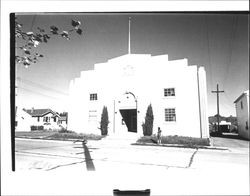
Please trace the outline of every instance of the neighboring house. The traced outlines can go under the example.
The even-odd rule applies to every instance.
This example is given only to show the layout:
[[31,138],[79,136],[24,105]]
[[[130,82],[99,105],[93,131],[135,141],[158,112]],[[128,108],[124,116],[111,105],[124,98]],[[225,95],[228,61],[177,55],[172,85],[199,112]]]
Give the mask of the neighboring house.
[[[220,133],[225,132],[236,132],[237,128],[237,118],[232,116],[227,117],[221,116],[219,116],[220,126]],[[213,116],[210,116],[209,119],[209,127],[210,133],[213,133],[217,131],[217,129],[216,127],[218,123],[217,122],[217,114]]]
[[94,65],[94,70],[82,71],[80,77],[71,81],[69,91],[70,95],[69,103],[73,103],[68,112],[68,129],[78,132],[83,132],[100,134],[100,123],[103,106],[107,106],[109,118],[109,134],[122,134],[128,132],[135,133],[139,135],[143,135],[142,124],[145,120],[146,111],[149,104],[153,105],[154,123],[153,132],[157,133],[157,127],[160,127],[163,135],[174,135],[187,136],[201,138],[209,138],[207,107],[207,96],[206,73],[204,67],[200,67],[195,65],[190,66],[187,59],[169,60],[167,55],[152,56],[149,54],[127,54],[107,61],[107,62]]
[[[231,122],[221,121],[220,121],[219,125],[219,129],[221,133],[230,132],[231,128],[232,124],[231,126]],[[216,126],[218,126],[218,122],[217,122],[213,124],[215,125],[214,126],[218,127]]]
[[239,135],[245,138],[250,139],[249,136],[249,90],[248,90],[244,92],[234,101],[236,107],[236,111],[238,126],[238,131]]
[[31,127],[30,127],[33,122],[32,116],[30,115],[23,109],[16,108],[16,112],[15,125],[15,131],[30,131],[31,129]]
[[61,127],[59,128],[66,129],[67,129],[67,115],[63,116],[65,115],[60,115],[59,119],[58,120],[58,125]]
[[55,112],[50,109],[36,109],[32,108],[34,109],[24,110],[32,117],[32,121],[30,125],[30,126],[35,127],[43,127],[43,129],[50,130],[60,129],[59,124],[58,126],[58,121],[60,117],[58,113]]

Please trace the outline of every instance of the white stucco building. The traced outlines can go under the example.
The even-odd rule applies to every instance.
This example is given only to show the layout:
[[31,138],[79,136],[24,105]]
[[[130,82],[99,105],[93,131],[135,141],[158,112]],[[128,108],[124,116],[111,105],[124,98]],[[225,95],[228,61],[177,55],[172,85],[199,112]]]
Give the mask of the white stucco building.
[[143,135],[142,126],[148,105],[152,105],[154,117],[154,133],[158,132],[156,127],[160,127],[163,135],[176,135],[205,138],[209,137],[207,107],[207,99],[206,76],[204,67],[199,67],[195,65],[189,67],[187,59],[172,60],[168,60],[168,55],[151,56],[150,54],[130,54],[111,59],[104,63],[94,64],[94,70],[82,71],[80,77],[76,78],[71,81],[69,91],[70,97],[69,102],[68,129],[78,132],[100,134],[99,126],[103,107],[107,105],[109,117],[109,134],[124,134],[129,132],[134,133],[139,135]]
[[248,90],[244,92],[234,101],[236,108],[236,112],[238,127],[238,131],[239,135],[245,138],[250,139],[249,128],[249,90]]

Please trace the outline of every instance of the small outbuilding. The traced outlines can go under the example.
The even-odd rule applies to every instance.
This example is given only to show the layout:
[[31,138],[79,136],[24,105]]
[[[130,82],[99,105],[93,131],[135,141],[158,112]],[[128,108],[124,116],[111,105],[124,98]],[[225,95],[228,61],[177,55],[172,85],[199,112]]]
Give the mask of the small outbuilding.
[[244,91],[234,102],[236,107],[236,113],[238,125],[238,132],[240,136],[244,138],[249,139],[249,90],[246,90],[248,91]]

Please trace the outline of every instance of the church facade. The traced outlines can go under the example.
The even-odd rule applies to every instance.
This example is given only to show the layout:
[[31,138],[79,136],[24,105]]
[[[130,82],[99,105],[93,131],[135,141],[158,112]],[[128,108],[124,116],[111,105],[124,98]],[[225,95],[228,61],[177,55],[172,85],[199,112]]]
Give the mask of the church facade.
[[149,54],[128,54],[111,59],[104,63],[94,64],[94,70],[82,71],[79,77],[70,81],[69,95],[68,129],[74,131],[81,133],[88,133],[101,134],[100,128],[101,114],[104,106],[108,108],[109,122],[108,134],[124,134],[128,133],[132,134],[143,135],[142,124],[145,120],[146,111],[150,103],[153,110],[154,118],[153,133],[157,132],[159,126],[162,131],[162,135],[174,135],[204,138],[209,137],[208,123],[207,104],[206,73],[204,67],[199,67],[195,65],[188,65],[188,59],[169,60],[167,55],[163,55],[153,56]]

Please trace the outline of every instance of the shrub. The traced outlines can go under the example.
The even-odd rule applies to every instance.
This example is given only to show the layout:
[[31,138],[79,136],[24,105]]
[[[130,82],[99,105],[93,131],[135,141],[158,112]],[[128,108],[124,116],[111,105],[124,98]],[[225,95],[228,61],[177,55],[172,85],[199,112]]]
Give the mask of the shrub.
[[154,121],[153,110],[151,104],[150,104],[147,109],[145,120],[145,123],[144,121],[142,125],[143,131],[143,135],[146,136],[151,136],[153,132],[153,119]]
[[55,133],[46,137],[46,139],[59,140],[84,140],[82,139],[91,140],[101,140],[104,136],[97,135],[93,134],[88,134],[78,133],[71,131],[67,131],[69,132],[59,133],[60,132],[56,133]]
[[[209,146],[210,144],[210,142],[208,138],[195,138],[191,137],[181,136],[173,135],[175,136],[162,136],[162,144],[178,144],[187,146],[192,147],[194,147],[198,145],[201,146]],[[148,136],[141,137],[137,142],[140,143],[156,143],[157,139],[158,138],[154,135],[150,137]]]
[[31,131],[42,130],[44,130],[44,127],[42,126],[36,126],[32,125],[31,127]]
[[106,106],[104,106],[103,109],[101,117],[100,127],[101,133],[101,135],[107,135],[108,133],[108,126],[109,122],[108,115],[108,111]]
[[73,131],[68,130],[65,128],[61,128],[61,130],[60,128],[58,132],[61,133],[73,133]]

